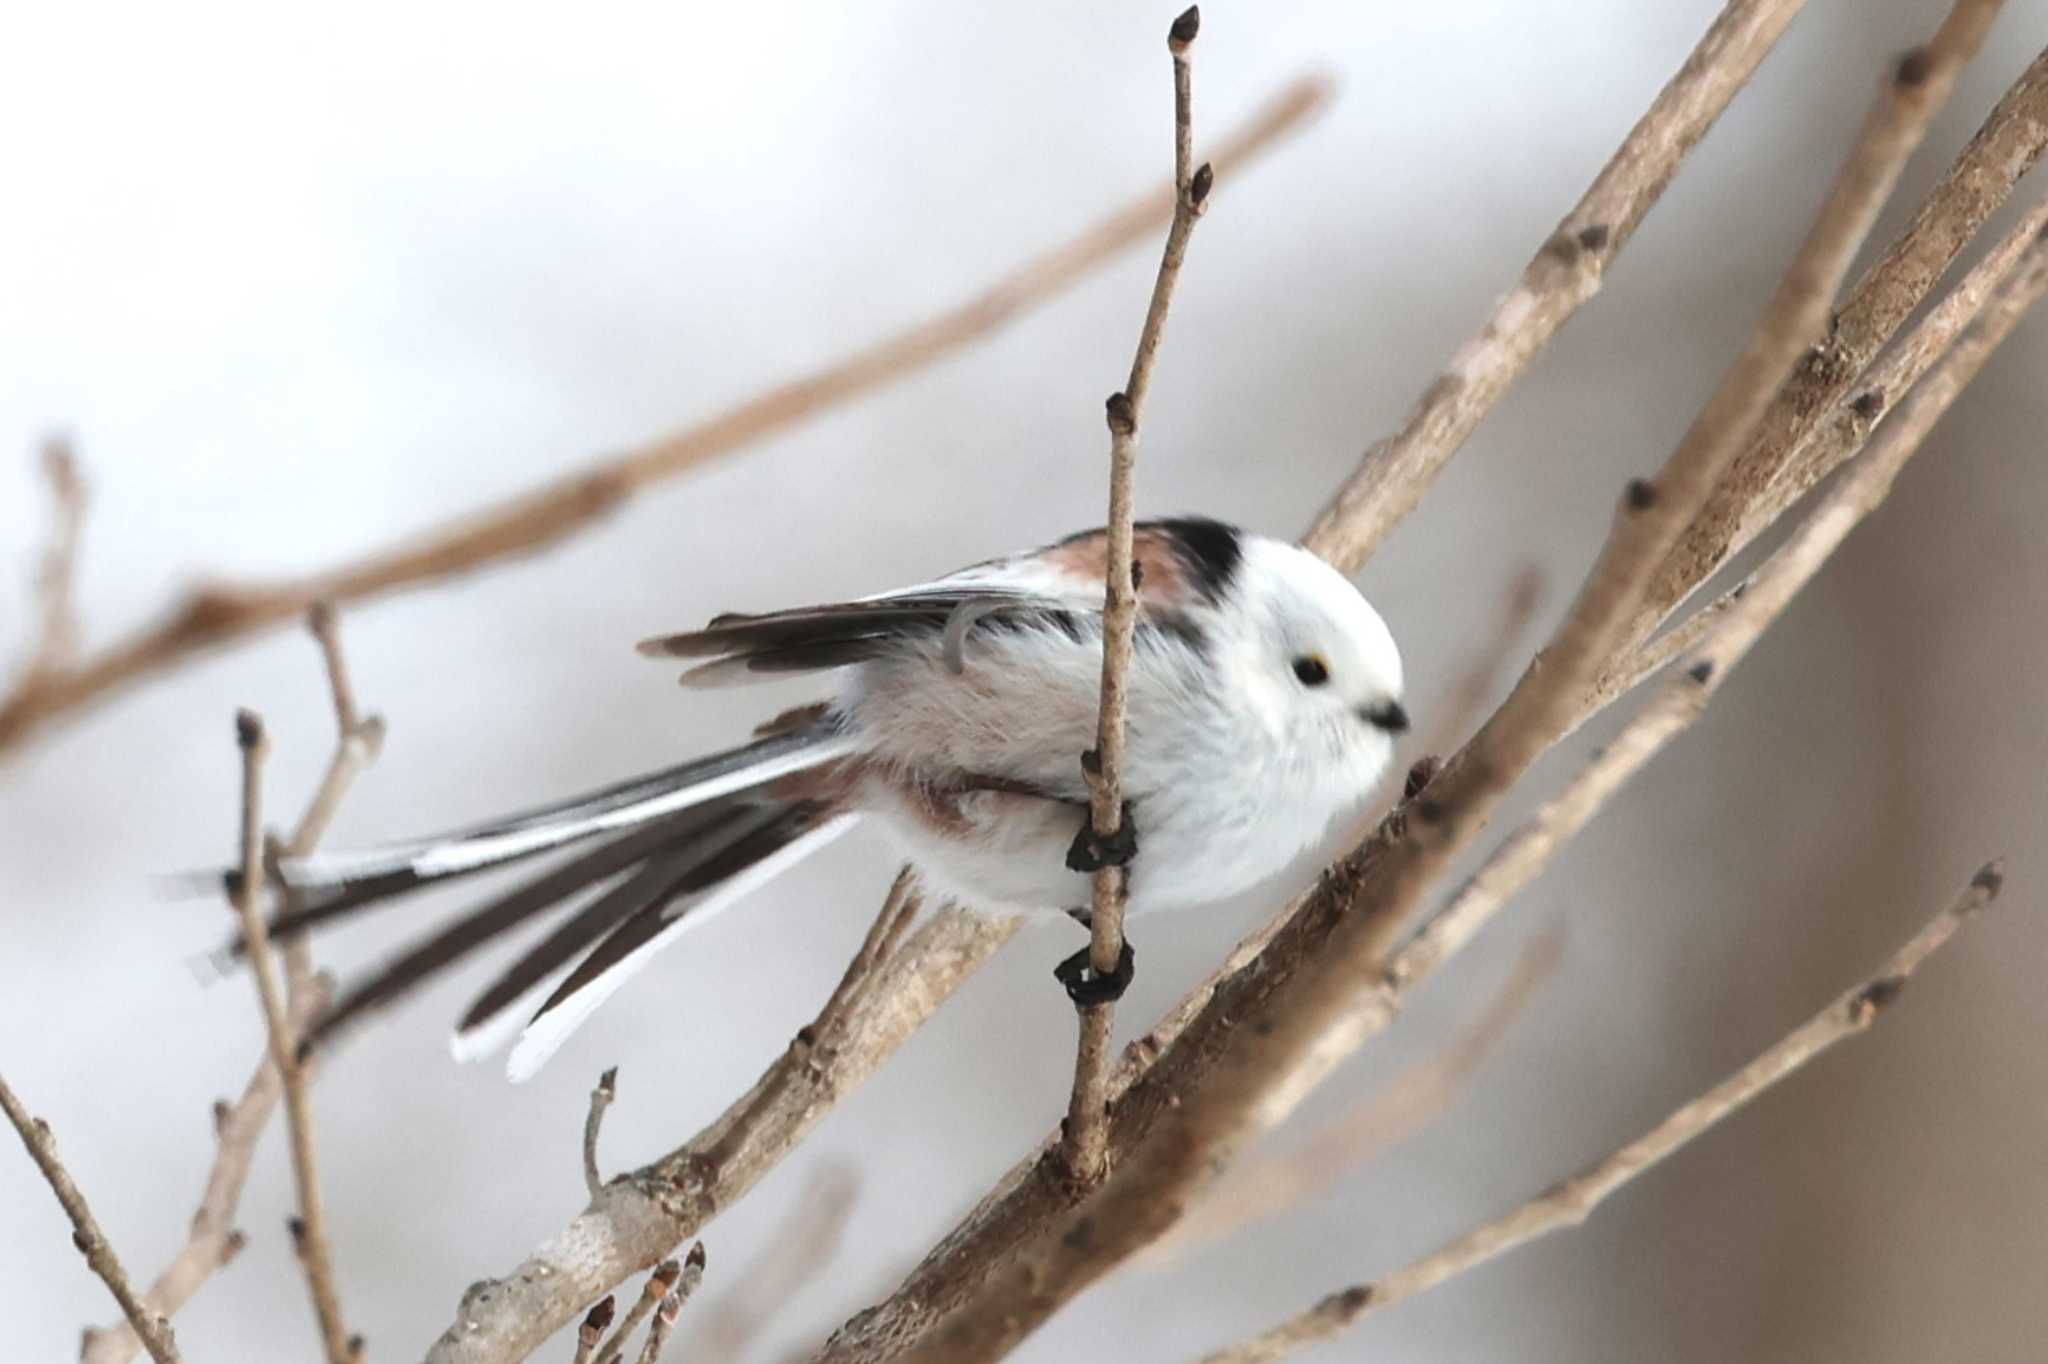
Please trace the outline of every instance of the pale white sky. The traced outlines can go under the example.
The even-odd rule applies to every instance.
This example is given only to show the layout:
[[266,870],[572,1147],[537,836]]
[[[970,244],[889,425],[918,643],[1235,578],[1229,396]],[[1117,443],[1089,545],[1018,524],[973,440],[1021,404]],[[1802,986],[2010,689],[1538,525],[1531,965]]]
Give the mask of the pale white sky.
[[[18,647],[43,508],[30,454],[50,429],[75,436],[94,489],[83,590],[91,639],[135,623],[193,575],[307,570],[694,418],[956,298],[1166,173],[1168,5],[899,3],[864,5],[365,5],[330,13],[256,4],[15,6],[0,33],[0,643]],[[1225,4],[1206,5],[1196,71],[1198,128],[1217,132],[1299,70],[1329,72],[1339,99],[1315,125],[1218,189],[1181,286],[1148,424],[1141,507],[1213,511],[1286,534],[1405,408],[1590,177],[1717,8],[1706,0]],[[1154,255],[1149,246],[987,341],[895,388],[641,499],[603,530],[538,561],[353,614],[345,624],[363,698],[390,717],[391,746],[336,828],[352,842],[485,814],[723,742],[783,697],[681,695],[628,644],[715,612],[879,588],[1095,521],[1102,502],[1101,400],[1126,366]],[[151,1269],[177,1245],[209,1154],[207,1103],[241,1084],[255,1049],[253,1003],[239,980],[200,989],[184,966],[224,930],[216,908],[154,900],[151,876],[219,859],[232,842],[234,706],[270,715],[283,819],[324,759],[328,725],[311,648],[285,636],[187,670],[41,742],[0,776],[0,1068],[57,1130],[121,1251]],[[532,1086],[448,1063],[441,1035],[487,963],[354,1041],[317,1090],[345,1300],[378,1359],[410,1358],[444,1325],[468,1280],[507,1267],[578,1204],[581,1098],[603,1065],[623,1066],[606,1145],[623,1162],[672,1144],[742,1088],[828,989],[890,875],[884,850],[856,837],[698,937],[636,983]],[[1400,636],[1419,695],[1452,674],[1518,562],[1550,568],[1553,609],[1604,521],[1613,486],[1659,460],[1762,300],[1879,68],[1941,5],[1815,4],[1524,391],[1506,402],[1418,519],[1360,579]],[[1465,1123],[1239,1244],[1127,1276],[1066,1313],[1023,1357],[1171,1360],[1217,1344],[1543,1185],[1763,1037],[1687,1050],[1722,991],[1682,934],[1615,935],[1575,920],[1565,974],[1476,1090]],[[707,1295],[764,1243],[825,1162],[860,1166],[855,1243],[787,1305],[750,1359],[777,1359],[873,1298],[1062,1107],[1071,1015],[1046,974],[1073,944],[1052,929],[1024,938],[785,1170],[711,1232]],[[1655,1202],[1610,1230],[1538,1249],[1377,1325],[1333,1358],[1734,1358],[1724,1319],[1762,1311],[1739,1251],[1775,1225],[1729,1223],[1719,1250],[1667,1241]],[[1324,1114],[1467,1013],[1536,927],[1633,903],[1629,830],[1735,816],[1715,802],[1773,750],[1763,741],[1693,746],[1648,816],[1587,843],[1389,1049],[1341,1076]],[[307,1358],[313,1344],[283,1229],[289,1201],[282,1147],[269,1141],[242,1209],[251,1249],[178,1320],[189,1358]],[[0,1356],[57,1359],[110,1310],[25,1161],[0,1161]],[[1922,186],[2048,32],[2048,0],[2015,0],[1910,182]],[[1126,1025],[1156,1014],[1249,923],[1248,910],[1152,931]],[[1674,920],[1705,922],[1753,873],[1703,853],[1668,889]],[[322,949],[343,970],[366,963],[459,895],[388,914]],[[2013,430],[2040,430],[2039,393],[1995,371]],[[1850,1290],[1810,1344],[1866,1342]],[[1740,1203],[1742,1168],[1701,1168],[1700,1198]],[[1822,998],[1791,981],[1761,1009],[1788,1021]],[[1816,952],[1845,982],[1863,960]]]

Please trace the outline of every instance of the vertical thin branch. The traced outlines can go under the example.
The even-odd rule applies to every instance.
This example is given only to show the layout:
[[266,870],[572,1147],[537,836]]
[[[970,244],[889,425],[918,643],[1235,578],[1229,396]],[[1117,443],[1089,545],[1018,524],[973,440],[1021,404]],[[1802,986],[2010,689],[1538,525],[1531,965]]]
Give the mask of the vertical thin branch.
[[293,1223],[294,1237],[305,1271],[329,1364],[349,1364],[357,1352],[344,1325],[334,1282],[323,1207],[318,1188],[310,1107],[303,1069],[298,1062],[284,987],[269,942],[259,902],[263,885],[261,772],[268,745],[261,719],[254,711],[244,710],[237,714],[236,734],[243,757],[242,869],[234,905],[242,920],[251,970],[255,978],[269,1034],[272,1061],[282,1078],[294,1171],[300,1194],[300,1218]]
[[[1090,818],[1097,847],[1112,847],[1121,836],[1128,844],[1121,787],[1127,689],[1138,608],[1133,568],[1133,486],[1140,420],[1166,317],[1194,223],[1200,216],[1214,179],[1211,166],[1192,167],[1191,46],[1199,31],[1199,9],[1193,5],[1174,20],[1167,37],[1174,78],[1175,209],[1126,386],[1107,400],[1106,413],[1111,439],[1110,495],[1106,529],[1103,669],[1096,747],[1081,762],[1090,792]],[[1079,1039],[1064,1153],[1069,1174],[1084,1184],[1099,1179],[1104,1171],[1104,1113],[1114,1003],[1107,1001],[1078,1008]],[[1116,975],[1127,950],[1122,922],[1128,889],[1128,866],[1107,864],[1093,871],[1089,963],[1098,980]]]
[[1953,903],[1896,952],[1878,971],[1717,1085],[1672,1112],[1648,1132],[1518,1208],[1469,1231],[1438,1250],[1381,1279],[1334,1293],[1304,1312],[1239,1345],[1207,1355],[1202,1364],[1268,1364],[1305,1345],[1326,1339],[1371,1312],[1421,1293],[1543,1235],[1582,1224],[1606,1198],[1841,1041],[1865,1032],[1899,995],[1915,970],[2000,893],[2004,878],[1997,863],[1982,867]]
[[73,1243],[85,1257],[90,1269],[104,1281],[131,1325],[157,1364],[177,1364],[180,1359],[170,1322],[140,1301],[114,1250],[92,1214],[84,1196],[57,1155],[53,1134],[45,1121],[30,1115],[10,1088],[0,1078],[0,1105],[74,1226]]
[[601,1194],[604,1182],[600,1173],[597,1154],[599,1136],[604,1115],[616,1095],[617,1066],[604,1070],[592,1092],[583,1132],[583,1170],[587,1191],[593,1200]]
[[86,507],[86,490],[71,443],[61,437],[52,437],[42,444],[41,460],[50,495],[52,523],[47,544],[36,577],[36,602],[41,627],[21,674],[23,687],[70,666],[76,654],[80,635],[76,587]]
[[[631,1335],[655,1308],[670,1296],[684,1274],[683,1262],[671,1257],[656,1266],[644,1284],[642,1292],[612,1335],[595,1353],[593,1364],[617,1364]],[[703,1260],[702,1242],[698,1242],[691,1250],[690,1257],[701,1267]]]

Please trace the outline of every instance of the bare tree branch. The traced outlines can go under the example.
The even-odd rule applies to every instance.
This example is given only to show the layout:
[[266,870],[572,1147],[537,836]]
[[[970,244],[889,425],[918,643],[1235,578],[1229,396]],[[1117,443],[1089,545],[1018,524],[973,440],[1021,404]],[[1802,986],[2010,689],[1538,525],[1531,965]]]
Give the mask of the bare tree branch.
[[[244,1248],[245,1236],[232,1224],[253,1160],[256,1146],[281,1096],[281,1084],[266,1045],[251,1076],[237,1102],[215,1101],[216,1155],[185,1244],[158,1275],[142,1299],[149,1310],[166,1318],[174,1316],[212,1275],[227,1265]],[[127,1364],[144,1345],[127,1321],[100,1328],[85,1329],[80,1364]],[[295,1035],[325,1006],[331,996],[330,983],[317,975],[311,987],[291,1003],[291,1020]]]
[[[266,1039],[254,1071],[240,1098],[231,1106],[221,1102],[215,1106],[216,1154],[187,1242],[152,1283],[144,1301],[165,1316],[175,1315],[211,1275],[225,1266],[242,1247],[244,1237],[232,1224],[258,1141],[283,1091]],[[357,713],[333,614],[316,607],[308,624],[320,648],[337,716],[338,738],[325,772],[287,845],[295,856],[312,851],[357,775],[377,755],[384,734],[381,720]],[[285,945],[289,1033],[296,1038],[331,999],[331,982],[313,970],[302,939]],[[130,1327],[121,1323],[86,1331],[81,1364],[126,1364],[142,1346]],[[316,1062],[311,1057],[302,1065],[309,1079]]]
[[[858,1087],[1018,929],[1021,920],[997,920],[948,906],[933,917],[852,987],[835,991],[834,1003],[797,1037],[747,1094],[687,1143],[630,1175],[611,1179],[585,1209],[504,1277],[475,1283],[463,1296],[456,1320],[427,1353],[428,1364],[506,1364],[523,1359],[594,1300],[671,1253],[773,1169],[841,1099]],[[878,941],[902,932],[916,897],[899,889],[876,923],[889,926]]]
[[1329,1338],[1368,1313],[1413,1296],[1541,1236],[1581,1224],[1602,1201],[1834,1045],[1867,1030],[1883,1010],[1896,999],[1917,967],[1948,941],[1960,926],[1997,897],[2004,880],[1996,863],[1982,867],[1954,903],[1921,930],[1871,976],[1713,1088],[1674,1111],[1650,1131],[1506,1215],[1483,1224],[1427,1256],[1379,1280],[1330,1295],[1306,1311],[1241,1344],[1207,1355],[1202,1364],[1268,1364],[1307,1344]]
[[1803,5],[1803,0],[1731,0],[1580,199],[1533,256],[1514,287],[1496,303],[1482,328],[1457,352],[1396,433],[1368,448],[1358,469],[1324,507],[1302,543],[1346,572],[1356,571],[1416,506],[1448,461],[1559,329],[1601,286],[1606,268],[1625,245],[1691,150],[1747,81]]
[[[355,561],[293,579],[213,584],[194,589],[150,625],[74,664],[22,677],[0,701],[0,761],[15,751],[31,734],[119,689],[183,663],[196,655],[297,618],[316,602],[349,603],[432,582],[541,550],[589,527],[642,490],[901,377],[1003,325],[1159,229],[1173,212],[1174,193],[1165,186],[1133,201],[1069,241],[1030,260],[976,296],[817,371],[790,380],[694,426],[368,554]],[[1233,166],[1259,153],[1328,102],[1328,84],[1321,76],[1302,76],[1289,83],[1213,149],[1218,167]]]
[[1753,574],[1747,590],[1715,615],[1681,673],[1669,678],[1656,695],[1566,786],[1508,838],[1403,952],[1388,974],[1397,982],[1427,971],[1466,942],[1514,895],[1529,884],[1638,769],[1697,719],[1715,692],[1765,630],[1827,561],[1850,532],[1883,501],[1900,469],[1919,450],[1931,428],[2048,286],[2048,244],[2038,239],[1975,324],[1911,392],[1844,477],[1783,546]]
[[[1628,632],[1639,640],[1724,561],[1749,508],[1777,481],[1789,453],[1853,386],[1853,382],[1945,273],[1961,250],[2048,147],[2048,50],[2043,50],[1996,106],[1904,233],[1862,277],[1837,311],[1828,334],[1777,399],[1722,485],[1678,546],[1667,555]],[[1911,123],[1911,138],[1884,142],[1894,156],[1906,153],[1952,82],[1954,69],[1981,35],[1990,7],[1972,0],[1961,0],[1934,42],[1896,70],[1886,95],[1897,100],[1896,117]],[[1886,138],[1888,126],[1883,103],[1866,127],[1866,137]],[[1917,84],[1899,77],[1925,71]]]
[[[1850,385],[1856,395],[1837,402],[1829,418],[1812,422],[1795,444],[1779,477],[1745,510],[1730,555],[1751,542],[1758,533],[1784,515],[1797,499],[1861,449],[1896,398],[1917,383],[1974,321],[2048,225],[2048,199],[2034,206],[1901,341],[1883,354]],[[1715,620],[1748,589],[1744,582],[1665,632],[1645,642],[1605,672],[1586,702],[1579,724],[1695,646]]]
[[604,1070],[592,1092],[583,1132],[583,1170],[587,1191],[593,1200],[600,1195],[604,1182],[600,1173],[597,1153],[598,1141],[604,1115],[616,1095],[617,1066]]
[[236,734],[243,756],[242,866],[235,901],[243,925],[250,968],[255,979],[269,1034],[271,1059],[282,1080],[294,1171],[299,1190],[300,1216],[292,1224],[294,1243],[303,1264],[329,1364],[351,1364],[359,1347],[350,1337],[340,1311],[318,1182],[306,1077],[296,1055],[297,1037],[291,1030],[285,989],[268,940],[260,903],[264,881],[261,772],[268,745],[261,719],[254,711],[244,710],[237,714]]
[[[1191,48],[1199,30],[1199,8],[1191,6],[1172,23],[1168,37],[1174,84],[1175,208],[1126,386],[1106,402],[1111,449],[1109,506],[1106,527],[1102,675],[1096,747],[1081,759],[1089,794],[1093,847],[1103,853],[1130,841],[1124,822],[1121,780],[1127,692],[1138,608],[1133,558],[1134,480],[1138,428],[1166,318],[1193,226],[1205,207],[1213,179],[1211,166],[1192,167]],[[1104,1173],[1105,1093],[1114,1010],[1113,1000],[1077,1007],[1079,1035],[1063,1152],[1070,1175],[1085,1185]],[[1091,883],[1089,968],[1097,981],[1116,976],[1127,950],[1122,927],[1128,887],[1127,852],[1114,858],[1099,854]]]
[[[641,1293],[611,1336],[596,1352],[593,1364],[617,1364],[632,1334],[656,1307],[669,1297],[683,1275],[683,1266],[681,1260],[670,1258],[656,1266],[645,1282]],[[701,1264],[703,1253],[701,1241],[690,1252]]]
[[614,1318],[616,1307],[616,1298],[608,1294],[592,1307],[578,1328],[577,1345],[571,1364],[591,1364],[595,1351]]
[[59,1158],[53,1135],[47,1122],[29,1114],[8,1085],[0,1077],[0,1105],[74,1226],[73,1244],[83,1254],[90,1269],[105,1282],[131,1326],[158,1364],[178,1364],[180,1358],[170,1321],[147,1307],[138,1297],[113,1248],[91,1212],[83,1194]]
[[[1577,718],[1584,695],[1621,642],[1649,572],[1674,542],[1826,318],[1829,287],[1847,268],[1875,189],[1855,152],[1757,331],[1655,483],[1633,485],[1619,521],[1564,625],[1499,711],[1416,799],[1329,873],[1252,962],[1175,1020],[1183,1030],[1111,1108],[1111,1180],[1084,1199],[1042,1176],[1043,1157],[1012,1175],[933,1251],[888,1301],[848,1322],[819,1357],[837,1362],[895,1357],[993,1358],[1028,1333],[1050,1312],[1163,1230],[1211,1171],[1284,1115],[1384,1017],[1385,999],[1372,987],[1378,962],[1433,875],[1474,837],[1506,790]],[[1969,203],[1929,211],[1936,219],[1971,216]]]
[[87,497],[77,458],[68,439],[52,436],[41,448],[41,463],[51,502],[51,530],[36,576],[35,591],[39,628],[15,685],[26,686],[67,666],[76,654],[80,632],[77,604],[77,578]]

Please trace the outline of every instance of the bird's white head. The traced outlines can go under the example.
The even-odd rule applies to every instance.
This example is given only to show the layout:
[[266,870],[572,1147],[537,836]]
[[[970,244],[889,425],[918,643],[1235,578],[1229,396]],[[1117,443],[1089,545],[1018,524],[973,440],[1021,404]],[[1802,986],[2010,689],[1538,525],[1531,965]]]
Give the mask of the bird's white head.
[[1315,789],[1333,798],[1362,797],[1391,759],[1395,737],[1408,727],[1400,655],[1385,621],[1346,578],[1314,554],[1283,541],[1247,536],[1228,608],[1238,632],[1234,682],[1273,734],[1278,749],[1300,764],[1305,796]]

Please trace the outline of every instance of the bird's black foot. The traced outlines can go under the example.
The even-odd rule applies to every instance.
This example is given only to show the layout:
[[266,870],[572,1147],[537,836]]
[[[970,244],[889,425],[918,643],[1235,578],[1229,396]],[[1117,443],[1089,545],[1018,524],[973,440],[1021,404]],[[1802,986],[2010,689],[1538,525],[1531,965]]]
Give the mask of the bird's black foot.
[[1081,826],[1066,855],[1066,864],[1069,869],[1087,875],[1107,867],[1124,867],[1132,861],[1138,850],[1137,838],[1131,802],[1123,803],[1118,830],[1107,838],[1099,837],[1094,830],[1092,816],[1084,810]]
[[1097,975],[1090,962],[1091,948],[1085,947],[1060,963],[1053,973],[1077,1008],[1088,1008],[1115,1002],[1120,999],[1134,978],[1134,950],[1127,939],[1122,945],[1115,971],[1107,975]]

